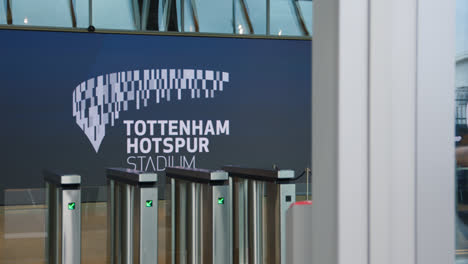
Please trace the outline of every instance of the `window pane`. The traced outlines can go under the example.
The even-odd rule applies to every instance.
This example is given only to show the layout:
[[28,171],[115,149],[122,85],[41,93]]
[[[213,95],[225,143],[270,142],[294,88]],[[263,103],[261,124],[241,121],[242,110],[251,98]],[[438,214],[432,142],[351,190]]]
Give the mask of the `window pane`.
[[12,19],[14,25],[27,25],[34,26],[57,27],[72,27],[72,9],[70,5],[70,1],[56,0],[43,0],[39,1],[31,0],[16,0],[10,1],[11,5]]
[[456,198],[457,205],[456,206],[457,213],[456,218],[456,264],[468,263],[468,135],[467,116],[468,92],[468,1],[464,0],[457,0],[456,19],[456,74],[455,78],[456,100],[456,157],[457,161],[456,180],[457,187]]

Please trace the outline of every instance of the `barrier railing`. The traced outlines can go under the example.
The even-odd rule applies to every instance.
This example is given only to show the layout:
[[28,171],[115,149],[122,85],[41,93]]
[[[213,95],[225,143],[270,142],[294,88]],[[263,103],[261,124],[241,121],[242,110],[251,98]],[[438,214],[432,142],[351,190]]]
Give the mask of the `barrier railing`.
[[44,177],[46,184],[46,204],[47,208],[46,219],[46,229],[47,235],[45,245],[46,250],[45,254],[46,258],[46,263],[53,264],[81,264],[81,190],[80,186],[81,182],[81,176],[73,174],[63,174],[51,172],[44,172]]
[[286,212],[290,205],[296,201],[296,185],[291,181],[296,180],[294,171],[290,170],[270,170],[246,168],[233,166],[225,166],[221,169],[228,172],[233,190],[233,196],[234,226],[233,230],[234,238],[234,263],[252,263],[256,264],[269,263],[277,263],[286,264]]
[[209,264],[216,264],[220,263],[227,264],[232,264],[232,225],[231,221],[232,217],[231,189],[228,183],[228,176],[226,172],[222,171],[214,171],[199,169],[173,168],[166,168],[166,175],[171,178],[172,207],[172,263]]
[[156,185],[157,179],[157,175],[153,173],[147,173],[126,169],[107,169],[108,193],[108,263],[115,264],[147,264],[145,263],[157,264],[158,260],[158,189]]

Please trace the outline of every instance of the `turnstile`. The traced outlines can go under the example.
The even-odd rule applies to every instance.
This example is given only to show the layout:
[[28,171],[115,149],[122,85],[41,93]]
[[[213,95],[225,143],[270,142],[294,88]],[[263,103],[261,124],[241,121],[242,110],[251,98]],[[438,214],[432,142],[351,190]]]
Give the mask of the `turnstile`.
[[296,191],[295,184],[291,182],[294,178],[294,171],[290,170],[270,170],[246,168],[233,166],[226,166],[222,169],[229,173],[230,180],[233,190],[233,206],[234,264],[286,264],[286,215],[288,207],[295,202]]
[[158,260],[158,190],[156,185],[157,179],[157,175],[153,173],[147,173],[126,169],[113,169],[107,169],[108,195],[108,242],[107,263],[114,264],[157,264]]
[[46,204],[47,208],[46,219],[46,229],[47,235],[45,245],[45,251],[46,263],[53,264],[81,264],[81,188],[80,190],[81,178],[79,175],[69,174],[63,174],[51,172],[44,172],[44,177],[46,184]]
[[214,171],[199,169],[173,168],[166,168],[166,176],[171,177],[171,187],[172,243],[172,264],[232,264],[232,205],[231,200],[232,194],[230,186],[228,184],[228,176],[226,172],[222,171]]

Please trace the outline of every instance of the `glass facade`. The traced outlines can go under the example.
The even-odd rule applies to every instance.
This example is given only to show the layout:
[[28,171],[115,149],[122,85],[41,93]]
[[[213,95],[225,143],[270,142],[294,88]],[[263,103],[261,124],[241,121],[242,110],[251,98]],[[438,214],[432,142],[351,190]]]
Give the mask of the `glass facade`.
[[251,0],[143,0],[136,1],[124,0],[86,0],[82,1],[46,0],[37,1],[29,0],[0,0],[0,24],[8,25],[38,27],[87,28],[91,25],[98,30],[114,30],[176,32],[192,32],[226,34],[259,35],[292,36],[312,36],[312,0],[267,0],[263,1]]
[[456,52],[455,56],[456,70],[455,82],[456,96],[456,101],[455,105],[456,109],[455,125],[456,129],[456,158],[457,162],[456,173],[456,184],[457,188],[456,195],[456,244],[456,264],[468,263],[468,130],[467,115],[468,93],[468,1],[462,0],[456,0]]

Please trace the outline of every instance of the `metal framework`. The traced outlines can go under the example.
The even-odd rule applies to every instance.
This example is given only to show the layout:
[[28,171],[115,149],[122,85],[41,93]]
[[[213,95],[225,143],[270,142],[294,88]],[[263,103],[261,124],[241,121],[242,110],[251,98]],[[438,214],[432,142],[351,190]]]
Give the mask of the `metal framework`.
[[[200,18],[197,11],[196,0],[180,0],[180,3],[176,0],[159,0],[158,5],[156,17],[158,21],[159,26],[156,30],[163,31],[169,31],[170,23],[178,21],[177,16],[180,16],[179,32],[184,32],[185,16],[185,1],[189,1],[190,10],[190,14],[194,27],[194,32],[200,32]],[[147,22],[150,12],[150,0],[131,0],[132,11],[135,28],[136,30],[145,31],[147,27]],[[235,34],[236,30],[235,25],[236,16],[235,7],[235,2],[239,1],[241,9],[241,14],[247,22],[248,34],[255,34],[255,31],[251,16],[246,0],[237,0],[233,0],[233,33]],[[297,0],[291,0],[295,16],[297,20],[297,24],[302,34],[306,37],[310,36],[299,5]],[[77,29],[77,19],[76,8],[74,0],[69,0],[71,25],[73,29]],[[6,11],[7,25],[13,25],[13,20],[11,0],[6,0]],[[270,35],[270,0],[266,0],[266,34]],[[93,26],[93,0],[89,0],[89,26]],[[179,13],[173,13],[176,3],[179,3]],[[27,28],[36,28],[28,26]],[[42,29],[48,29],[46,26]]]
[[312,41],[312,37],[296,36],[287,36],[265,35],[241,35],[235,34],[213,33],[182,32],[174,32],[152,31],[134,31],[102,29],[98,29],[92,32],[89,32],[88,29],[82,28],[72,28],[50,27],[19,26],[17,25],[0,25],[0,30],[25,30],[40,31],[63,32],[88,33],[92,34],[96,33],[99,34],[116,34],[139,35],[169,36],[178,36],[185,37],[189,36],[194,37],[212,37],[227,38],[250,39],[267,39],[290,40],[297,40]]

